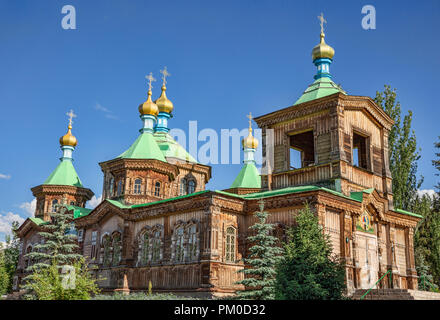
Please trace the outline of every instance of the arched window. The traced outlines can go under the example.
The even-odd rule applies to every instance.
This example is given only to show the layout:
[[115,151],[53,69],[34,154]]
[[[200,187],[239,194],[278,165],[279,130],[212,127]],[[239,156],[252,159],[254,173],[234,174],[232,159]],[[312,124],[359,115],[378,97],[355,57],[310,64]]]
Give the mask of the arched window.
[[31,266],[32,264],[32,258],[27,255],[32,252],[32,246],[30,245],[26,248],[25,263],[25,269]]
[[236,231],[234,227],[228,227],[226,230],[226,241],[225,258],[226,262],[235,262],[236,258],[235,259],[236,239]]
[[120,196],[122,193],[122,180],[119,180],[117,186],[117,196]]
[[56,199],[52,201],[52,206],[51,208],[52,212],[56,212],[58,201],[57,199]]
[[121,237],[120,233],[116,233],[113,235],[112,242],[113,253],[112,258],[112,266],[118,266],[121,260],[121,247],[122,249]]
[[134,194],[140,194],[141,192],[141,186],[142,180],[138,178],[138,179],[135,180],[134,185]]
[[187,194],[187,182],[185,178],[182,178],[180,184],[180,195],[184,195]]
[[198,247],[197,230],[197,226],[194,224],[190,226],[188,231],[189,235],[188,242],[188,255],[191,261],[193,261],[197,259],[198,255]]
[[149,260],[150,250],[150,238],[148,230],[141,234],[139,241],[139,264],[141,265],[145,265],[147,264]]
[[152,262],[157,262],[161,260],[161,230],[156,230],[158,229],[154,230],[152,240],[151,238],[152,246],[152,259],[151,257]]
[[154,195],[158,197],[160,196],[161,183],[160,182],[156,182],[155,185]]
[[104,235],[101,242],[101,261],[104,267],[106,267],[110,266],[111,260],[111,246],[110,239],[109,235]]
[[114,182],[114,178],[112,177],[111,177],[108,188],[109,192],[109,196],[112,197],[113,195]]
[[184,248],[184,228],[181,226],[176,229],[175,250],[175,261],[178,262],[183,262],[184,260],[184,253],[185,255]]
[[188,194],[191,194],[195,192],[195,181],[193,180],[189,180],[188,185]]

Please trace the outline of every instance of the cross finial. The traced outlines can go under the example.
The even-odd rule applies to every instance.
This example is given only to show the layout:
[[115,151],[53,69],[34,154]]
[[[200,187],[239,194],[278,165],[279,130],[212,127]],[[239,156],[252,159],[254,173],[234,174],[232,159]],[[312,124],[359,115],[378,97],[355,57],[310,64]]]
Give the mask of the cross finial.
[[150,74],[145,77],[148,81],[149,91],[151,91],[152,87],[152,82],[156,81],[156,80],[153,76],[151,71]]
[[249,128],[251,128],[252,120],[253,118],[251,112],[246,116],[249,120]]
[[166,79],[169,75],[170,76],[172,75],[167,71],[167,67],[165,65],[164,69],[160,70],[160,72],[162,75],[163,84],[165,87],[166,83]]
[[324,33],[324,23],[328,23],[327,22],[324,17],[323,13],[322,12],[320,16],[318,16],[319,21],[320,19],[321,33]]
[[71,126],[73,122],[73,118],[77,117],[76,113],[75,115],[72,109],[67,113],[66,114],[69,118],[69,126]]

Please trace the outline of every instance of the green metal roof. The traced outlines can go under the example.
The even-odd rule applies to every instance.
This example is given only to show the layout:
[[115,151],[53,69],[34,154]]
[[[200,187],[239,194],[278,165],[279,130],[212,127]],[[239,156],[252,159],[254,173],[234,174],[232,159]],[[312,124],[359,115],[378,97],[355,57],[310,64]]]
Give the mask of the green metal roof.
[[47,224],[48,222],[41,219],[41,218],[29,217],[31,218],[27,218],[36,224],[39,225]]
[[240,171],[238,175],[231,186],[231,188],[261,188],[261,177],[259,172],[254,163],[247,163],[249,164],[244,164]]
[[330,78],[326,77],[322,77],[317,79],[309,86],[298,100],[293,104],[295,105],[313,100],[339,92],[346,94],[346,92],[339,86],[333,82]]
[[423,216],[412,212],[407,211],[400,209],[395,209],[394,211],[398,213],[399,213],[415,217],[419,218],[423,218]]
[[72,205],[68,205],[66,206],[68,210],[73,210],[74,218],[75,219],[79,218],[80,217],[86,216],[93,210],[91,209],[85,208]]
[[83,186],[79,178],[71,160],[65,160],[67,159],[61,161],[55,169],[43,184],[46,185],[66,185],[70,186],[83,187]]
[[130,146],[131,147],[116,158],[135,159],[154,159],[166,162],[166,161],[161,151],[152,134],[147,132],[142,132],[138,137],[134,143]]
[[118,207],[123,209],[130,208],[132,207],[130,205],[126,205],[122,203],[121,202],[116,200],[107,199],[104,201],[107,201],[112,204]]
[[159,147],[163,154],[167,158],[175,158],[189,162],[197,163],[196,159],[195,159],[178,143],[177,143],[169,133],[159,132],[154,133],[154,137]]

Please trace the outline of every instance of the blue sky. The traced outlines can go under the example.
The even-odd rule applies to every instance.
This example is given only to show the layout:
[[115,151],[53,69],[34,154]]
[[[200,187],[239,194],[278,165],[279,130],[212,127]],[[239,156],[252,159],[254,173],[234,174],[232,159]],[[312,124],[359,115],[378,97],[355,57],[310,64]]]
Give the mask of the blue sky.
[[[102,188],[102,174],[97,163],[117,156],[134,141],[141,125],[136,107],[147,97],[145,75],[152,71],[158,79],[160,70],[165,64],[172,75],[169,79],[167,94],[176,107],[169,126],[187,129],[189,120],[198,120],[198,128],[245,128],[247,124],[246,113],[260,115],[293,104],[313,79],[315,69],[311,60],[311,50],[319,41],[319,24],[316,16],[323,12],[328,22],[326,26],[326,40],[336,51],[331,70],[335,82],[341,84],[348,94],[372,96],[386,84],[396,88],[404,113],[410,108],[414,113],[413,125],[421,150],[418,173],[426,177],[422,189],[432,189],[438,180],[430,161],[434,158],[433,143],[440,134],[439,119],[437,72],[440,66],[436,55],[440,51],[438,39],[439,1],[252,1],[0,1],[0,106],[2,113],[0,120],[0,242],[3,238],[2,227],[17,216],[26,218],[33,198],[30,188],[42,183],[56,166],[61,153],[57,139],[66,132],[67,118],[64,114],[72,107],[78,116],[75,120],[73,132],[79,140],[74,164],[84,184],[100,196]],[[207,187],[211,189],[228,188],[240,169],[240,165],[213,165],[213,178]],[[361,7],[367,4],[375,5],[377,17],[376,30],[364,30],[361,26]],[[68,4],[76,8],[77,30],[61,29],[62,6]],[[154,99],[160,94],[160,82],[155,82],[153,92]]]

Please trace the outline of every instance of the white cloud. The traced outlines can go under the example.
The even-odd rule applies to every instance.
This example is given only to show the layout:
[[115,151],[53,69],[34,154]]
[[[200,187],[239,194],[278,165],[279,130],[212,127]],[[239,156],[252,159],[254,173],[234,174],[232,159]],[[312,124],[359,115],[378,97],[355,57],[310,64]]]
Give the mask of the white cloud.
[[11,177],[12,176],[8,174],[4,174],[0,173],[0,179],[10,179]]
[[0,214],[0,233],[9,234],[11,234],[11,230],[12,222],[17,221],[21,224],[23,223],[25,219],[18,215],[11,212],[4,213],[4,212]]
[[102,199],[102,195],[101,195],[98,197],[95,196],[95,195],[91,198],[92,199],[88,201],[87,206],[87,207],[92,209],[94,208],[101,203]]
[[105,113],[105,117],[109,119],[113,119],[115,120],[120,119],[115,115],[114,115],[112,111],[98,103],[95,104],[95,109],[104,113]]
[[424,197],[422,196],[427,195],[431,198],[433,198],[436,193],[435,190],[431,189],[423,189],[421,190],[417,190],[417,195],[418,193],[419,197]]
[[31,202],[25,202],[19,205],[21,206],[18,206],[22,209],[24,209],[29,215],[29,216],[33,217],[35,212],[36,206],[37,201],[35,197]]

